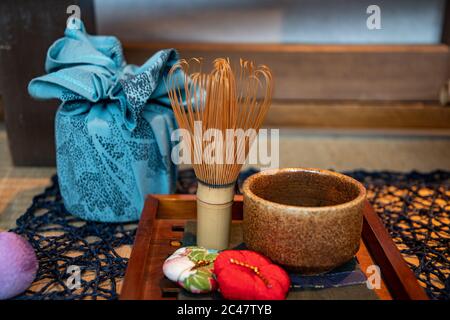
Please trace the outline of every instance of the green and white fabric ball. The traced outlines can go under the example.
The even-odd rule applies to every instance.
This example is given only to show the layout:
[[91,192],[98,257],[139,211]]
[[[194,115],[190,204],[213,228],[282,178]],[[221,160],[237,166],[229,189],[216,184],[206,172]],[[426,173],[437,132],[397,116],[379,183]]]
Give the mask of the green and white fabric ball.
[[217,284],[213,274],[214,262],[218,254],[217,250],[209,250],[205,248],[192,246],[193,247],[184,247],[177,250],[168,258],[166,260],[163,265],[163,272],[166,277],[171,280],[178,283],[182,287],[188,291],[194,293],[206,293],[216,290]]

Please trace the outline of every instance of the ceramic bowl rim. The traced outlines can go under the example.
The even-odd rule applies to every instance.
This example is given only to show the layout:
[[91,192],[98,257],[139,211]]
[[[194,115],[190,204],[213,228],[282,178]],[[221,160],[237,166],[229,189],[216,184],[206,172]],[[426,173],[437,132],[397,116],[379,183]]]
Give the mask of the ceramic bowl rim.
[[[289,168],[268,169],[252,175],[245,180],[242,191],[243,195],[249,197],[254,201],[267,206],[275,206],[281,209],[286,209],[298,212],[327,212],[331,209],[343,209],[352,207],[364,201],[366,197],[366,189],[360,182],[353,178],[343,174],[328,170],[316,168],[310,168],[293,167]],[[271,201],[263,198],[257,195],[251,191],[250,186],[253,182],[253,181],[262,176],[268,176],[277,174],[283,172],[288,172],[303,173],[307,172],[321,175],[334,176],[344,180],[354,185],[358,188],[358,194],[356,197],[349,201],[334,205],[322,206],[318,207],[289,205]]]

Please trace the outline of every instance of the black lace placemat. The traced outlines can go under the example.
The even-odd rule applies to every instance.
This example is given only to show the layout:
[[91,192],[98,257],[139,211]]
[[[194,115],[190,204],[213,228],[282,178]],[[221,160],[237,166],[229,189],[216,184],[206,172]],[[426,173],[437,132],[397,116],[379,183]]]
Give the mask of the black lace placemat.
[[379,172],[369,173],[362,171],[355,171],[346,173],[364,183],[368,191],[368,198],[375,210],[379,215],[394,241],[408,264],[414,272],[421,285],[425,288],[426,292],[431,299],[450,299],[450,172],[437,171],[426,174],[415,172],[405,174],[388,172]]
[[[22,216],[16,221],[17,227],[13,231],[24,236],[28,239],[35,250],[39,263],[38,273],[32,286],[22,295],[17,299],[114,299],[118,297],[117,282],[124,277],[128,259],[121,256],[118,251],[133,244],[137,226],[136,223],[115,224],[84,221],[71,215],[66,211],[61,198],[57,177],[53,176],[51,187],[46,188],[44,192],[34,197],[32,204]],[[78,289],[73,286],[78,279],[70,276],[76,276],[74,267],[80,270],[80,285]]]
[[[17,221],[17,226],[13,231],[26,237],[35,249],[40,265],[35,282],[19,299],[116,299],[125,272],[129,254],[136,230],[137,223],[107,223],[87,222],[72,216],[64,208],[58,186],[57,177],[53,177],[51,186],[34,198],[31,206]],[[370,173],[362,171],[346,172],[364,183],[368,189],[368,198],[382,219],[397,245],[429,296],[434,299],[450,299],[450,233],[449,229],[450,195],[450,173],[440,171],[424,174],[414,172],[406,174],[387,172]],[[195,175],[192,170],[180,171],[177,187],[177,193],[196,193]],[[76,266],[81,271],[80,288],[72,288],[74,274],[66,272]],[[249,169],[240,175],[237,193],[245,178],[257,171]]]

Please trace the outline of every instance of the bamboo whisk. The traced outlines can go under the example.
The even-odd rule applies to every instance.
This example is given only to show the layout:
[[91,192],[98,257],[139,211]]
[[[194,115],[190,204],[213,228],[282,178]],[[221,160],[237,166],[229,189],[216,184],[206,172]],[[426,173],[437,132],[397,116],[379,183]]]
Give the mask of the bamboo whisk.
[[[212,249],[223,249],[228,248],[231,218],[231,208],[233,201],[235,183],[241,168],[247,157],[251,146],[256,137],[271,103],[273,87],[272,75],[269,68],[263,65],[257,67],[250,61],[240,60],[239,68],[232,68],[228,59],[219,58],[213,61],[212,71],[208,73],[202,72],[201,59],[181,60],[170,69],[167,83],[169,95],[176,119],[180,128],[185,129],[191,138],[184,142],[190,147],[190,159],[199,183],[197,194],[197,244]],[[184,92],[175,84],[181,81]]]

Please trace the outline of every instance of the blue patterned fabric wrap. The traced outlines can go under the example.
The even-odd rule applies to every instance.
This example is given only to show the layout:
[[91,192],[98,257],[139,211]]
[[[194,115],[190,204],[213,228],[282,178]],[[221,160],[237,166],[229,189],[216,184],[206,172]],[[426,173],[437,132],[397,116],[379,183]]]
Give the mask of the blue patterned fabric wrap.
[[140,67],[126,64],[119,39],[111,36],[89,36],[81,23],[81,29],[66,29],[64,37],[56,41],[48,50],[45,66],[47,74],[32,80],[28,88],[30,95],[39,99],[57,98],[62,101],[56,115],[55,123],[57,170],[64,204],[69,212],[84,219],[108,222],[121,222],[137,220],[142,210],[146,194],[153,193],[165,194],[174,192],[176,177],[176,167],[170,159],[173,143],[170,138],[176,124],[167,94],[165,78],[170,68],[178,59],[178,54],[174,49],[160,50]]

